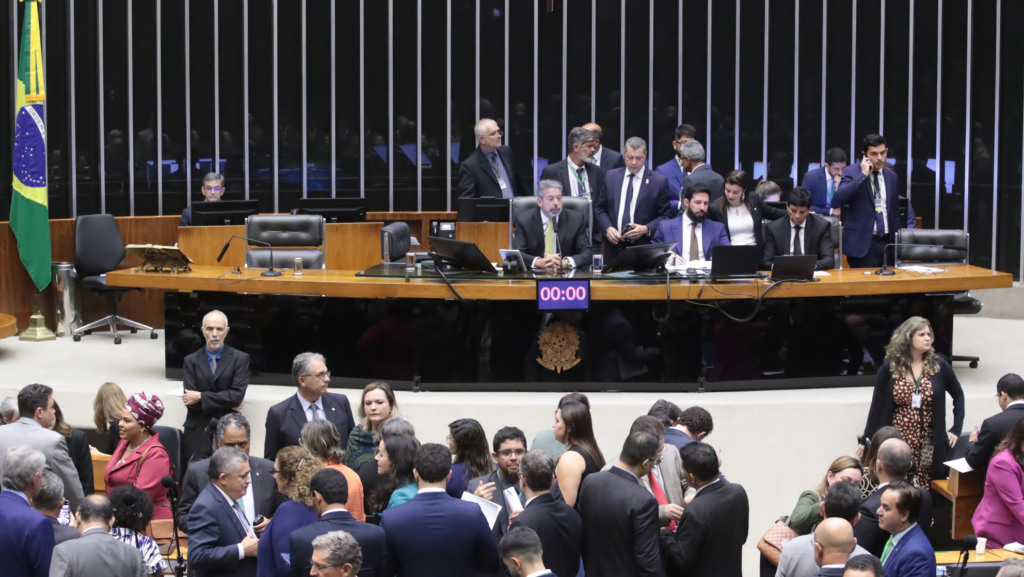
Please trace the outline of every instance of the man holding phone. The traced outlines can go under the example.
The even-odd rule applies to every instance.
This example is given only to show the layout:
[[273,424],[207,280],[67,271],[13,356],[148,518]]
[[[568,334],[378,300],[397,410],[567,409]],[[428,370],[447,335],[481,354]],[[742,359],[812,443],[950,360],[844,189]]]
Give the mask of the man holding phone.
[[868,134],[862,141],[862,157],[859,165],[848,166],[843,172],[839,188],[832,200],[831,208],[842,208],[841,215],[844,227],[843,250],[851,267],[856,268],[881,267],[886,259],[886,245],[892,243],[896,232],[902,226],[898,206],[899,188],[898,176],[886,165],[888,150],[885,138],[878,134]]

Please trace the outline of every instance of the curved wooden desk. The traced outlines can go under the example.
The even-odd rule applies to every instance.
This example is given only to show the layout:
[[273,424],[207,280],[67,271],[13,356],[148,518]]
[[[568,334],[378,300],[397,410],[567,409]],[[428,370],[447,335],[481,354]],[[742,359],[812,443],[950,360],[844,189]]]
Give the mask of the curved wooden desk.
[[17,332],[17,321],[16,317],[9,315],[0,313],[0,339],[9,337],[15,335]]

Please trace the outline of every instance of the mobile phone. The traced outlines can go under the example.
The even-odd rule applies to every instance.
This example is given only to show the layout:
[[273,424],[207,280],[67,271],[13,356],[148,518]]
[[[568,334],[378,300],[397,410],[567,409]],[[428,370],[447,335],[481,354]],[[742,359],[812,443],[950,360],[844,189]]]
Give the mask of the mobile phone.
[[266,518],[262,515],[258,515],[254,520],[254,525],[258,525],[264,522]]

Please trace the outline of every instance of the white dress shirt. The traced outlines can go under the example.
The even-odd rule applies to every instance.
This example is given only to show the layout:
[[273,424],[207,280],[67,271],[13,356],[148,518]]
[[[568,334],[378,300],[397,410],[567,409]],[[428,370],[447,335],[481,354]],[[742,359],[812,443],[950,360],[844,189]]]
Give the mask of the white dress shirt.
[[[628,209],[628,222],[634,222],[635,208],[639,195],[641,184],[645,174],[645,167],[641,167],[640,171],[633,177],[633,195],[631,203],[628,208],[625,205],[626,194],[630,179],[629,177],[630,173],[628,167],[624,173],[623,182],[620,191],[619,208],[616,219],[613,225],[617,228],[622,221],[623,212]],[[618,231],[621,233],[625,231]]]

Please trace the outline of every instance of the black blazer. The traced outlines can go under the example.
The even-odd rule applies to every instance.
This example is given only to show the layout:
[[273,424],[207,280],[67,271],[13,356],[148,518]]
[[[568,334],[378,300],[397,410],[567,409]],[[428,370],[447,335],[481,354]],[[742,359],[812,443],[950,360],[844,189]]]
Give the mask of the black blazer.
[[749,505],[747,495],[742,486],[721,480],[699,491],[687,507],[676,533],[662,531],[660,535],[661,548],[668,572],[673,575],[740,577],[742,573],[742,547],[747,538],[749,519]]
[[984,475],[987,471],[987,466],[994,452],[995,448],[1020,420],[1024,418],[1024,404],[1018,404],[1006,408],[1006,410],[984,420],[979,431],[978,440],[968,446],[965,457],[970,466]]
[[94,493],[94,479],[92,465],[91,455],[87,438],[84,431],[77,429],[72,429],[72,433],[71,437],[67,442],[69,454],[76,469],[83,489],[83,494],[87,496]]
[[[591,265],[591,243],[583,215],[577,212],[563,209],[557,219],[557,246],[563,258],[572,258],[577,267],[587,266]],[[513,215],[513,225],[515,229],[511,248],[521,251],[527,266],[530,266],[534,258],[544,257],[544,228],[540,209],[537,205],[531,209],[526,217],[526,222],[522,222],[517,215]]]
[[583,540],[583,530],[581,518],[577,512],[560,499],[556,499],[550,492],[534,498],[512,523],[511,528],[523,526],[531,528],[539,534],[543,550],[543,564],[558,577],[575,577],[578,572]]
[[[254,518],[260,515],[270,518],[275,514],[277,508],[287,497],[279,492],[277,484],[272,475],[274,463],[265,459],[250,456],[249,461],[251,472],[251,484],[249,490],[253,491],[253,497],[255,509]],[[178,521],[183,531],[187,533],[190,514],[192,507],[198,496],[210,482],[208,474],[210,462],[208,458],[192,464],[187,470],[181,485],[181,494],[178,511]]]
[[[503,197],[501,189],[488,160],[478,146],[459,166],[459,198]],[[509,184],[513,196],[527,196],[532,194],[531,190],[525,187],[517,172],[512,150],[507,146],[499,146],[497,151],[510,180]]]
[[183,461],[187,463],[193,460],[198,460],[211,456],[211,437],[205,433],[205,429],[211,419],[218,419],[231,411],[243,402],[249,379],[249,355],[225,344],[214,376],[211,372],[205,347],[199,349],[185,358],[183,366],[184,389],[202,392],[201,402],[186,407],[187,414],[183,427],[182,450]]
[[625,167],[624,156],[619,152],[602,146],[600,153],[600,167],[606,172],[612,169]]
[[289,538],[292,575],[296,577],[309,576],[311,567],[310,560],[313,553],[312,541],[317,537],[333,531],[344,531],[352,535],[358,543],[362,553],[363,563],[357,575],[361,577],[385,577],[386,551],[385,531],[376,525],[356,521],[348,511],[342,510],[326,512],[320,521],[292,531]]
[[[787,211],[771,206],[766,206],[760,196],[752,192],[747,192],[747,207],[752,216],[754,237],[758,247],[764,247],[764,234],[762,228],[762,220],[772,221],[787,216]],[[731,233],[729,229],[728,218],[726,210],[726,200],[724,195],[710,203],[707,214],[708,218],[723,224],[732,243]]]
[[[264,458],[273,461],[281,448],[300,445],[301,430],[307,421],[306,415],[296,395],[292,395],[286,400],[271,407],[267,414],[265,428],[266,432]],[[340,446],[343,450],[347,445],[348,435],[355,425],[349,401],[345,395],[328,392],[322,395],[323,407],[326,419],[333,423],[339,430],[341,438]]]
[[[854,527],[854,533],[858,544],[875,556],[879,558],[891,534],[879,527],[877,511],[881,504],[881,497],[885,487],[878,489],[864,500],[860,509],[860,520]],[[922,496],[922,502],[918,517],[918,523],[926,533],[931,526],[932,520],[932,502],[929,490],[918,488]]]
[[[564,159],[558,162],[544,167],[541,174],[541,180],[547,179],[556,180],[562,183],[563,187],[563,195],[568,196],[572,196],[571,191],[572,191],[571,180],[576,180],[575,171],[570,175],[570,168],[566,159]],[[587,187],[592,199],[596,196],[604,179],[605,169],[594,164],[585,164],[584,168],[587,176]]]
[[588,475],[582,483],[577,501],[584,532],[584,565],[588,577],[665,576],[658,545],[658,501],[628,472],[615,466],[608,470]]
[[[709,187],[710,193],[710,199],[712,202],[724,196],[724,178],[713,170],[706,164],[702,164],[686,174],[684,181],[683,190],[696,184],[703,184]],[[683,198],[682,193],[679,198]]]
[[[805,255],[816,254],[818,258],[814,270],[826,270],[834,268],[834,247],[831,239],[830,224],[820,216],[810,213],[807,218],[801,231]],[[790,221],[788,217],[772,221],[765,228],[765,240],[762,253],[762,266],[766,271],[771,269],[776,255],[790,255]]]
[[189,563],[189,575],[197,577],[251,577],[257,575],[257,557],[248,557],[238,560],[238,545],[246,535],[244,527],[230,504],[215,486],[207,485],[197,498],[193,506],[191,526],[188,531]]

